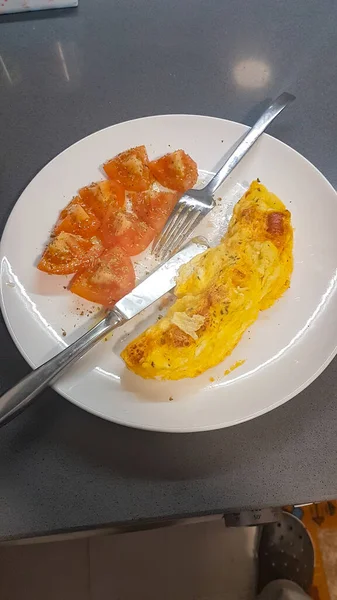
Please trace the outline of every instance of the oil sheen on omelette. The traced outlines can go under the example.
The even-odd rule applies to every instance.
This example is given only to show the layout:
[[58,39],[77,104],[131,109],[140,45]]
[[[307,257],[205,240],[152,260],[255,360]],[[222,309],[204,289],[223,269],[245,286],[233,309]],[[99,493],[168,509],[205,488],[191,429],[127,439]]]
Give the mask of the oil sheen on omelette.
[[126,347],[121,355],[129,369],[144,378],[151,378],[175,380],[199,375],[209,368],[218,364],[233,351],[245,331],[257,318],[260,310],[268,309],[289,287],[293,264],[293,232],[290,213],[281,201],[258,181],[254,181],[235,207],[227,232],[219,245],[194,258],[180,269],[175,290],[176,300],[165,317],[149,328]]

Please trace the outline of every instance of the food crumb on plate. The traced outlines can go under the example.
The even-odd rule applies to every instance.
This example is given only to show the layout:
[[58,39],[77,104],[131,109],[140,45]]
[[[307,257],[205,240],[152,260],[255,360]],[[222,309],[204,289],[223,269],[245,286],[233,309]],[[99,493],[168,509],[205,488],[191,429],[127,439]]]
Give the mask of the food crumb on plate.
[[210,382],[214,382],[215,380],[215,378],[214,377],[210,377],[209,380]]
[[165,294],[161,300],[159,306],[159,310],[163,310],[162,309],[167,307],[170,303],[172,298],[172,294],[170,293],[166,294]]
[[239,367],[243,364],[245,363],[245,358],[244,360],[240,360],[233,364],[230,368],[225,370],[224,373],[225,376],[229,374],[234,370]]

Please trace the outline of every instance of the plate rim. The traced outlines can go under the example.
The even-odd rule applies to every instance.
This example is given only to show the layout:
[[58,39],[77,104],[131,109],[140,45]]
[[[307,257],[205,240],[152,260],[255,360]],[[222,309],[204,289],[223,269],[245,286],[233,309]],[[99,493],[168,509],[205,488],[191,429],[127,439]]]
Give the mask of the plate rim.
[[[223,429],[247,422],[268,413],[289,401],[307,388],[329,365],[337,353],[337,339],[334,349],[310,377],[309,377],[292,392],[288,394],[266,408],[260,409],[244,418],[240,418],[229,422],[200,426],[174,426],[164,427],[147,424],[134,423],[118,417],[112,417],[91,406],[85,406],[65,391],[59,390],[57,381],[49,386],[56,392],[74,405],[91,414],[118,425],[146,431],[153,431],[163,433],[195,433]],[[242,133],[249,130],[251,126],[229,119],[208,115],[184,113],[171,113],[167,114],[149,115],[112,124],[88,134],[65,148],[42,166],[31,178],[17,198],[9,214],[2,232],[0,246],[0,262],[4,258],[3,249],[4,239],[17,210],[17,206],[21,198],[33,181],[40,173],[44,169],[66,152],[86,140],[115,127],[139,121],[153,120],[165,118],[198,118],[229,123],[241,128]],[[6,310],[3,293],[2,269],[0,279],[0,308],[8,331],[16,347],[24,359],[32,369],[38,368],[21,345],[13,329]],[[264,132],[261,137],[268,137],[285,147],[288,152],[294,153],[312,169],[316,172],[337,198],[337,191],[326,177],[311,161],[298,151],[286,143],[272,135]]]

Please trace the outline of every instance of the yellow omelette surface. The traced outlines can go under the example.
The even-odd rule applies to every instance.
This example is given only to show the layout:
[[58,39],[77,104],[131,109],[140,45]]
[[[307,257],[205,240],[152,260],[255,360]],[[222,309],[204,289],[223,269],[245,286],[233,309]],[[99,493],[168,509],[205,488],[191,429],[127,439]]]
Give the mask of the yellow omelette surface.
[[288,288],[293,267],[293,232],[290,213],[281,201],[258,181],[254,181],[235,207],[227,232],[219,245],[194,258],[180,269],[175,291],[176,301],[164,317],[129,344],[123,351],[121,355],[129,369],[143,377],[175,380],[199,375],[207,369],[216,365],[232,352],[244,332],[256,319],[260,310],[268,309]]

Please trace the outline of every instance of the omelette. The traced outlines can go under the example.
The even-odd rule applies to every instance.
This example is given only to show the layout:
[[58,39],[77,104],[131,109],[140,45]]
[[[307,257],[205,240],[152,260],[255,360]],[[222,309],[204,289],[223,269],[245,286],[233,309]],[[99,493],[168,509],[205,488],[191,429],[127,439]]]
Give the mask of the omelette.
[[246,330],[257,318],[260,310],[268,309],[289,287],[293,264],[293,232],[290,213],[279,199],[256,179],[235,206],[227,231],[220,244],[197,256],[180,269],[175,290],[176,300],[163,318],[126,346],[121,355],[129,369],[144,378],[175,380],[188,377],[195,377],[224,360],[233,350]]

